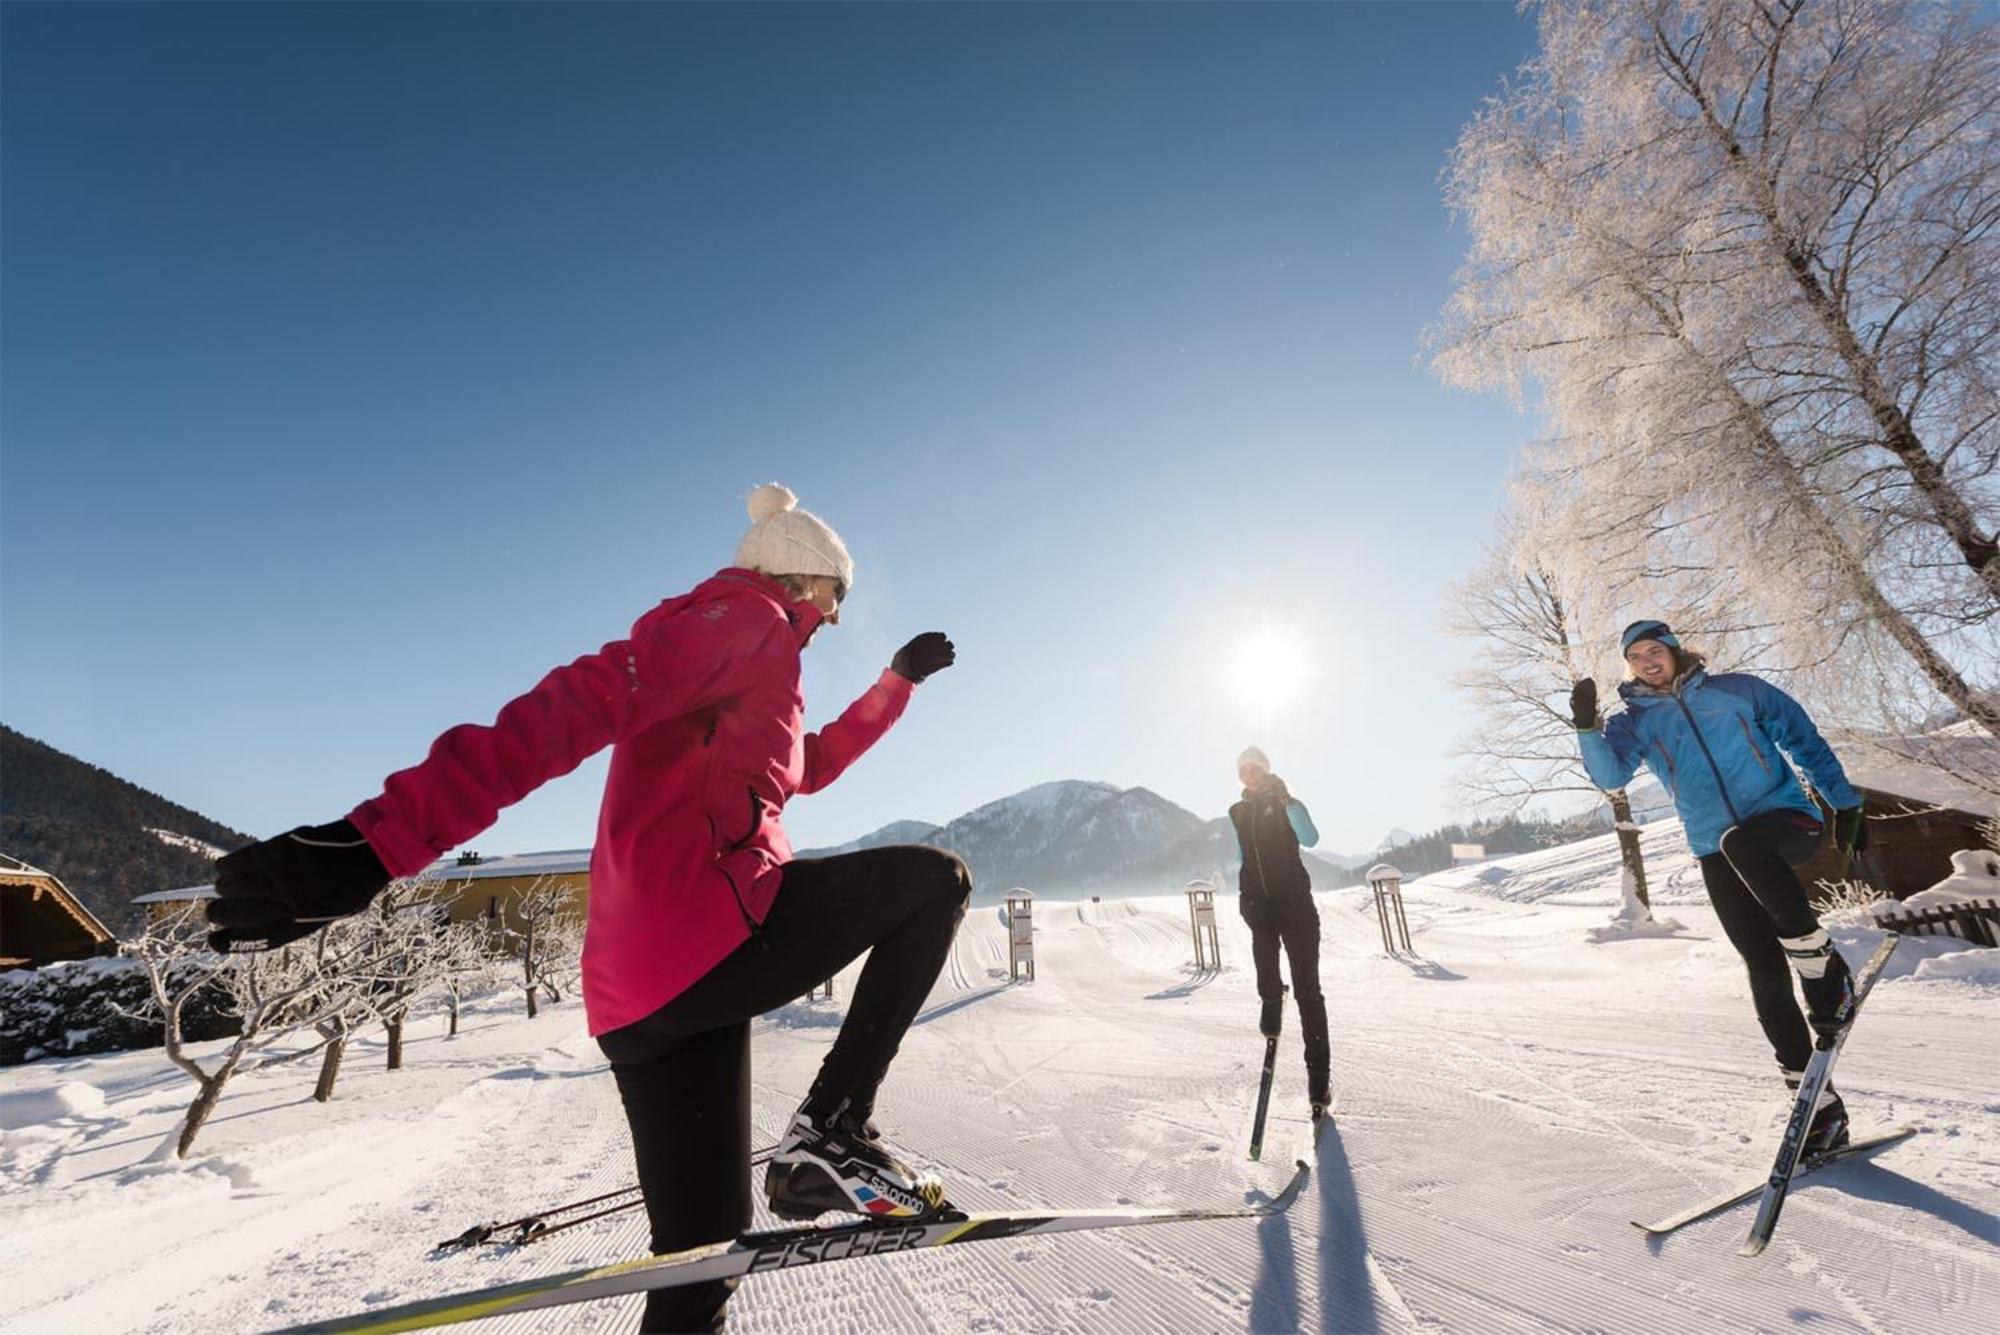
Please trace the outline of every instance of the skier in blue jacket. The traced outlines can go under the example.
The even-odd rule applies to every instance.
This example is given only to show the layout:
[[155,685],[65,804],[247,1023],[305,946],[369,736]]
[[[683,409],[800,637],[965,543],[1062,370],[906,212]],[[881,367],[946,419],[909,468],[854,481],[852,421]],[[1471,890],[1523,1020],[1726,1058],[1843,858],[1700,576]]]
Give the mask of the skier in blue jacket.
[[[1795,869],[1811,858],[1824,832],[1820,811],[1793,771],[1795,766],[1834,810],[1837,844],[1850,857],[1866,846],[1863,802],[1806,712],[1783,691],[1748,673],[1710,674],[1701,656],[1686,650],[1665,622],[1641,619],[1620,635],[1628,677],[1617,689],[1627,708],[1605,720],[1599,717],[1596,683],[1587,678],[1575,684],[1570,704],[1584,763],[1593,782],[1607,791],[1624,788],[1643,762],[1663,784],[1675,804],[1723,930],[1746,964],[1757,1017],[1791,1086],[1796,1088],[1813,1049],[1813,1032],[1834,1032],[1852,989],[1850,970],[1821,925]],[[1848,1141],[1846,1109],[1829,1084],[1821,1100],[1806,1143],[1809,1153],[1834,1148]],[[1808,1011],[1802,1019],[1793,990],[1791,974],[1796,971]]]

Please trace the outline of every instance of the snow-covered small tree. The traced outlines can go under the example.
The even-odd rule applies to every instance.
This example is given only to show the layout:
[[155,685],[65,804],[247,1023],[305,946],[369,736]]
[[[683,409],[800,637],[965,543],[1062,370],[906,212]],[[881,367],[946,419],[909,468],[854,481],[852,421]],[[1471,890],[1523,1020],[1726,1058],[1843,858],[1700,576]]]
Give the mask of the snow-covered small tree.
[[439,990],[444,999],[448,1020],[447,1037],[458,1036],[464,1000],[467,996],[486,990],[500,981],[504,963],[496,954],[495,929],[485,920],[453,921],[444,923],[438,945]]
[[368,961],[372,976],[367,980],[366,993],[370,1005],[385,1027],[387,1070],[402,1068],[404,1028],[413,1005],[428,992],[449,988],[454,970],[460,967],[450,915],[450,895],[444,884],[433,877],[393,882],[370,907],[369,922],[373,935]]
[[331,1101],[349,1042],[356,1032],[380,1017],[375,998],[382,972],[381,937],[371,912],[340,919],[305,940],[303,954],[313,957],[320,972],[320,989],[315,998],[314,1027],[321,1036],[321,1062],[312,1097],[320,1103]]
[[534,881],[503,917],[510,951],[520,962],[519,978],[530,1019],[538,1014],[537,993],[545,993],[550,1001],[558,1001],[577,975],[584,923],[569,890],[554,878],[543,876]]
[[[338,943],[330,952],[305,941],[279,951],[225,955],[208,950],[206,919],[200,904],[192,904],[152,922],[123,948],[146,972],[151,998],[150,1012],[162,1020],[166,1057],[195,1083],[197,1092],[183,1120],[174,1153],[184,1159],[235,1074],[251,1054],[301,1028],[317,1026],[341,1002],[342,988],[331,983],[351,964],[353,942]],[[218,985],[228,991],[229,1006],[240,1019],[240,1031],[207,1067],[187,1049],[181,1021],[193,996]]]

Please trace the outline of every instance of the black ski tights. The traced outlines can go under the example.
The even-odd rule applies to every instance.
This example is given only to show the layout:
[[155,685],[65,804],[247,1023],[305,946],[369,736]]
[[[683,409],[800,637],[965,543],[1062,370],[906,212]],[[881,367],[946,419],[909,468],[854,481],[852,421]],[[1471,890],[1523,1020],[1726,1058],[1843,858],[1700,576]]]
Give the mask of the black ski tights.
[[1252,951],[1260,1000],[1282,998],[1284,987],[1279,968],[1280,949],[1287,957],[1305,1048],[1307,1071],[1323,1085],[1329,1066],[1329,1022],[1319,978],[1320,919],[1310,895],[1300,894],[1280,897],[1275,903],[1260,896],[1245,897],[1239,906],[1252,933]]
[[1814,1040],[1796,999],[1792,968],[1778,938],[1807,936],[1820,926],[1795,868],[1811,857],[1822,833],[1820,823],[1801,812],[1787,809],[1761,814],[1730,828],[1721,838],[1722,851],[1699,858],[1704,883],[1723,930],[1746,965],[1756,1014],[1780,1065],[1790,1072],[1802,1071],[1810,1057]]
[[[823,1062],[810,1099],[867,1111],[897,1049],[946,959],[970,891],[969,874],[960,858],[938,849],[906,845],[787,864],[779,893],[760,931],[679,996],[639,1022],[600,1036],[625,1107],[656,1254],[731,1239],[751,1222],[749,1019],[801,996],[870,949],[840,1033]],[[649,1293],[643,1332],[717,1330],[734,1284],[717,1282]]]

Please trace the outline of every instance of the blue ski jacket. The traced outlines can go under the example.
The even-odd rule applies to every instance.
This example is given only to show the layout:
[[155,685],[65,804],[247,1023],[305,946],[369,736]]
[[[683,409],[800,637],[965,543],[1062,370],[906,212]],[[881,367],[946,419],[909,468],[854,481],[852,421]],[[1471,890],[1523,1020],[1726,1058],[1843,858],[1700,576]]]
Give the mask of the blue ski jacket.
[[1836,810],[1861,805],[1840,764],[1802,707],[1783,691],[1758,678],[1738,673],[1711,675],[1699,667],[1663,691],[1629,680],[1618,687],[1627,709],[1608,719],[1602,728],[1578,732],[1582,757],[1592,781],[1606,791],[1625,787],[1643,762],[1663,784],[1674,802],[1693,852],[1699,857],[1718,852],[1724,831],[1752,816],[1785,807],[1820,817],[1793,768],[1802,771],[1815,790]]

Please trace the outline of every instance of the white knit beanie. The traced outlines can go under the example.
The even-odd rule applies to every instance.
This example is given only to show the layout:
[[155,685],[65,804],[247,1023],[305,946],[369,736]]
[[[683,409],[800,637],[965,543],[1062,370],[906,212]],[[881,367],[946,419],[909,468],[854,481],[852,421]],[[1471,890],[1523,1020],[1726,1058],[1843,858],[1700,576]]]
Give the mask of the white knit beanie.
[[1267,756],[1260,748],[1253,745],[1245,749],[1238,757],[1237,766],[1239,770],[1245,765],[1255,765],[1267,773],[1271,772],[1271,765]]
[[835,577],[845,586],[853,586],[854,564],[839,536],[821,519],[798,506],[795,494],[776,482],[757,487],[748,498],[748,510],[753,523],[740,543],[735,559],[735,565],[773,575],[825,575]]

